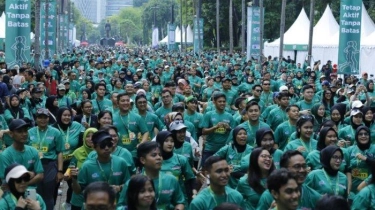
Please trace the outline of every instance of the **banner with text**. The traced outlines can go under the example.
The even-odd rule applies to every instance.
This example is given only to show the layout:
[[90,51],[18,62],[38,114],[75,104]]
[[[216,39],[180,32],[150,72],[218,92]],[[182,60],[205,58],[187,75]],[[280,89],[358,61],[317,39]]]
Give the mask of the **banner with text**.
[[31,11],[31,5],[30,0],[6,0],[5,14],[6,22],[6,35],[5,39],[6,46],[5,50],[6,56],[6,62],[8,65],[8,67],[12,67],[16,65],[22,66],[21,65],[30,61],[30,39],[31,17],[30,13]]
[[260,32],[261,28],[260,23],[260,7],[248,7],[247,10],[247,60],[251,60],[251,56],[252,57],[258,60],[260,56]]
[[[46,0],[41,4],[41,17],[40,21],[41,35],[41,42],[40,40],[41,46],[41,55],[43,59],[43,60],[48,58],[51,58],[54,53],[55,55],[56,49],[56,0],[48,0],[48,3],[45,2]],[[45,57],[46,45],[48,46],[48,57],[46,58]],[[48,43],[46,44],[46,36],[45,38],[46,32],[46,24],[47,26],[47,35]]]
[[159,32],[157,27],[154,27],[152,31],[152,48],[157,49],[159,45]]
[[340,29],[339,40],[338,63],[339,68],[337,73],[341,74],[359,74],[359,70],[361,35],[361,23],[362,5],[362,1],[358,0],[341,0],[340,9]]
[[169,24],[168,25],[168,50],[175,50],[175,37],[176,39],[175,35],[176,25],[171,23]]

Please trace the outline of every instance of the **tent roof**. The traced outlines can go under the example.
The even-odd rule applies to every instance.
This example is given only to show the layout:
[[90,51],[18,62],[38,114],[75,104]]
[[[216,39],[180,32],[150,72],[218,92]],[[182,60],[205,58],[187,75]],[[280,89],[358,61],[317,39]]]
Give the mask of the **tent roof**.
[[374,32],[375,32],[375,25],[368,13],[366,9],[365,8],[364,4],[362,2],[362,18],[361,23],[362,21],[361,30],[361,37],[362,39],[368,36]]
[[318,22],[315,26],[314,28],[313,39],[313,44],[316,45],[328,45],[332,44],[330,39],[326,37],[331,37],[335,35],[339,30],[339,26],[335,19],[329,6],[328,4],[323,14]]
[[4,11],[0,17],[0,38],[5,38],[5,32],[6,28],[5,30],[6,20],[5,21],[6,17]]
[[[285,32],[284,37],[284,44],[291,44],[296,45],[301,44],[306,45],[307,42],[308,44],[309,30],[309,26],[310,22],[304,9],[303,7],[298,17],[291,27]],[[277,39],[271,43],[265,43],[265,45],[274,46],[278,46],[280,43],[280,39],[281,38]]]

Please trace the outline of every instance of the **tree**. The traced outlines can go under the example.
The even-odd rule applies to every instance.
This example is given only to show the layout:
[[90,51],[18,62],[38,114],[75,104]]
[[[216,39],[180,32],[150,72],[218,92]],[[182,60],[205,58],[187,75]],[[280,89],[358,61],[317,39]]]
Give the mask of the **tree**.
[[150,0],[134,0],[133,2],[133,6],[136,7],[140,7],[144,4],[148,2]]
[[229,0],[229,44],[230,42],[229,47],[230,54],[231,53],[233,53],[233,0]]

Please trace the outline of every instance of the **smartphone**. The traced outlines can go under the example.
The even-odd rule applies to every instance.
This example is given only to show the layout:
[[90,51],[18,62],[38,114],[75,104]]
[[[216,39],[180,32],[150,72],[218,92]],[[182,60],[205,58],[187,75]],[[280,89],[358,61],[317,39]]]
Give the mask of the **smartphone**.
[[25,193],[25,198],[28,198],[32,200],[36,200],[36,189],[27,189]]

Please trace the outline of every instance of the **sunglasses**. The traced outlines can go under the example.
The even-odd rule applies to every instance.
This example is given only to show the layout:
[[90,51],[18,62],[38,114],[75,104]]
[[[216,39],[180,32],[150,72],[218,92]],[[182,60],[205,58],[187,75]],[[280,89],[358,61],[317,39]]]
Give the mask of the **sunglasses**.
[[23,176],[16,179],[15,180],[16,183],[20,183],[25,182],[26,183],[30,181],[31,179],[29,175],[25,175],[27,176]]
[[113,147],[113,142],[111,141],[104,141],[99,144],[100,149],[105,149],[106,147],[111,148]]

